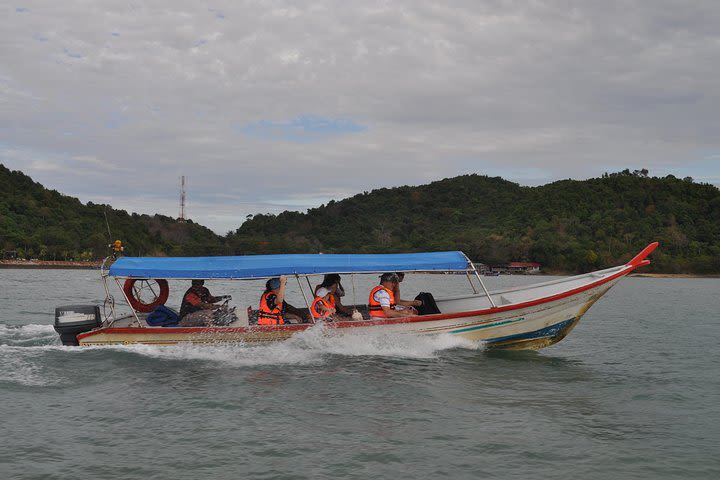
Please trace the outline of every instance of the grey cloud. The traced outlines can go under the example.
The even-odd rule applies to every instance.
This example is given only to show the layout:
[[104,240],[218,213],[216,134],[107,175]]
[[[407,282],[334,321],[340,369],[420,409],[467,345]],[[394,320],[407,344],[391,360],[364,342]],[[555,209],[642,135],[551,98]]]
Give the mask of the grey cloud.
[[[53,188],[122,207],[176,214],[178,176],[189,176],[190,214],[221,231],[232,229],[246,214],[291,205],[307,206],[375,187],[417,183],[474,170],[531,184],[569,177],[583,178],[626,167],[645,167],[658,174],[682,169],[699,180],[718,181],[717,168],[707,163],[707,151],[718,151],[718,85],[720,5],[714,1],[584,1],[382,2],[214,2],[210,7],[186,0],[129,4],[110,2],[25,2],[23,12],[12,12],[0,19],[0,162],[27,172]],[[290,122],[302,115],[346,120],[368,128],[361,134],[329,136],[312,143],[291,143],[247,136],[237,126]]]

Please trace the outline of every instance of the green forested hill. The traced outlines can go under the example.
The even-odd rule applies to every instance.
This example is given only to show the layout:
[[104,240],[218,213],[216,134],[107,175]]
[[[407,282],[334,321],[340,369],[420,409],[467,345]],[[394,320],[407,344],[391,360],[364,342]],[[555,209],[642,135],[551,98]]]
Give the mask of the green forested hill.
[[469,175],[442,180],[423,186],[376,190],[311,210],[306,214],[287,212],[277,215],[257,215],[228,237],[228,243],[234,251],[261,253],[292,252],[390,252],[461,249],[475,260],[491,264],[513,261],[539,261],[545,269],[568,272],[613,265],[624,261],[652,241],[661,241],[661,246],[653,256],[652,270],[666,272],[720,273],[720,190],[711,185],[695,183],[690,179],[648,177],[645,172],[626,171],[584,181],[565,180],[538,187],[523,187],[496,177]]
[[381,252],[463,250],[475,261],[492,264],[519,261],[540,261],[546,271],[581,271],[617,264],[624,261],[652,241],[661,241],[649,271],[673,273],[720,273],[720,190],[712,185],[694,183],[691,179],[647,177],[646,172],[626,171],[584,181],[565,180],[538,187],[524,187],[497,177],[470,175],[441,180],[427,185],[373,190],[302,213],[288,211],[278,215],[256,215],[224,239],[194,222],[180,223],[169,217],[132,214],[103,205],[88,204],[45,188],[20,172],[11,172],[0,164],[0,250],[17,252],[20,257],[48,259],[97,258],[105,255],[109,241],[103,212],[107,213],[113,237],[124,240],[127,255],[215,255],[219,254]]
[[[45,260],[90,260],[104,257],[108,251],[107,245],[116,238],[124,240],[126,255],[193,255],[222,253],[220,237],[210,230],[191,221],[180,223],[170,217],[132,214],[106,206],[91,203],[83,204],[77,199],[45,188],[21,172],[11,171],[0,164],[0,250],[7,256],[13,254],[20,258],[37,258]],[[113,238],[109,239],[105,218],[106,213]]]

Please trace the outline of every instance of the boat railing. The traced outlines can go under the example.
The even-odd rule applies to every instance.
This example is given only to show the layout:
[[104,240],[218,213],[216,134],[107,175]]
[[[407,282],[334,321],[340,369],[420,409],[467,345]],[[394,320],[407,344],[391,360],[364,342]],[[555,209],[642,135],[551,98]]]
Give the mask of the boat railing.
[[470,278],[469,271],[472,271],[480,284],[482,288],[492,307],[492,308],[496,308],[496,305],[491,296],[480,276],[479,273],[474,264],[464,253],[462,253],[467,261],[469,267],[470,265],[470,270],[466,270],[466,273],[471,286],[475,294],[477,294],[477,291]]

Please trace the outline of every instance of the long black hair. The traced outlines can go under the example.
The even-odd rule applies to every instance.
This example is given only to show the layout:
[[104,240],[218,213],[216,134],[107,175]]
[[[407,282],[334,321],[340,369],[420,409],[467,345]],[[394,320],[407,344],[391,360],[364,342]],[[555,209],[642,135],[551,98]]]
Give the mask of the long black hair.
[[339,274],[334,273],[332,274],[325,274],[323,281],[319,286],[318,288],[324,288],[328,289],[330,287],[334,284],[338,284],[339,287],[340,285],[340,278],[341,278]]

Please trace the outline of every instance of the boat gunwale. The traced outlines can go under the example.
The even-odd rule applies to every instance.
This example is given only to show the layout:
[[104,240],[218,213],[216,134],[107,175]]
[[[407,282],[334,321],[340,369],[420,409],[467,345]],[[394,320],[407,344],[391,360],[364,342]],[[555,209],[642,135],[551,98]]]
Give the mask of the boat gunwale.
[[[622,265],[600,270],[558,279],[555,279],[544,282],[518,286],[499,290],[494,290],[490,291],[490,295],[500,295],[531,290],[544,287],[577,281],[587,277],[597,276],[602,275],[604,277],[609,274],[618,272],[627,267],[629,265]],[[466,299],[483,295],[475,294],[464,294],[437,299],[440,301],[449,301]]]

